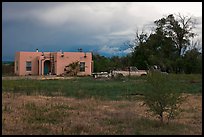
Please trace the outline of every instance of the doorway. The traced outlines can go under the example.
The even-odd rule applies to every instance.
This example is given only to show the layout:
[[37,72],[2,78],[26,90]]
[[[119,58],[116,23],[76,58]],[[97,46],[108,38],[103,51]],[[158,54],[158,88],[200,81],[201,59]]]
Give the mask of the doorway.
[[51,64],[49,60],[46,60],[44,63],[44,75],[50,74],[48,73],[51,72]]

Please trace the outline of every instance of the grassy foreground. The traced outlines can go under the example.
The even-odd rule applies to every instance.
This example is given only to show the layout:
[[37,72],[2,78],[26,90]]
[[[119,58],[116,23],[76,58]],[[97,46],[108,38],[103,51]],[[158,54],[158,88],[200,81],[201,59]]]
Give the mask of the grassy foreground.
[[[61,95],[68,97],[85,98],[89,98],[91,97],[103,99],[114,100],[129,99],[134,94],[142,94],[149,89],[148,85],[146,81],[146,77],[135,77],[125,78],[117,80],[97,79],[97,80],[90,77],[80,77],[75,79],[65,80],[27,80],[3,80],[2,84],[2,88],[3,92],[9,91],[10,92],[20,93],[24,93],[28,95],[37,94],[50,96]],[[174,90],[178,92],[187,93],[202,93],[202,75],[181,75],[183,74],[177,75],[171,74],[169,81],[169,86],[173,86]]]
[[116,80],[94,79],[91,77],[83,77],[67,80],[2,80],[2,135],[15,134],[25,135],[36,134],[66,135],[75,134],[87,134],[92,135],[96,134],[103,135],[111,134],[144,135],[193,135],[202,134],[202,75],[170,75],[169,85],[174,87],[175,91],[184,93],[187,98],[181,105],[182,111],[179,116],[168,124],[161,125],[158,119],[151,114],[141,100],[134,94],[141,94],[148,90],[148,85],[146,82],[146,77],[133,77]]

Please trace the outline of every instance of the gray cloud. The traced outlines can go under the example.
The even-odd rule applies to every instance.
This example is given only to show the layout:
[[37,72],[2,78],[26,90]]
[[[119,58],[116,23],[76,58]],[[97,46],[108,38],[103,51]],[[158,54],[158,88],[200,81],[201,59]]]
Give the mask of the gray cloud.
[[[121,45],[124,41],[132,39],[134,36],[134,32],[137,28],[141,29],[144,25],[148,24],[152,25],[153,21],[162,17],[167,14],[180,12],[185,14],[189,10],[195,17],[199,18],[199,22],[202,24],[202,14],[198,12],[202,10],[202,3],[176,3],[177,6],[172,6],[173,3],[158,3],[122,2],[123,3],[117,2],[96,2],[81,2],[53,3],[55,2],[45,3],[31,2],[27,3],[23,2],[15,3],[8,3],[4,2],[2,8],[2,17],[3,29],[2,33],[3,43],[3,57],[8,53],[12,57],[17,50],[32,50],[36,47],[46,50],[59,50],[57,49],[70,50],[80,47],[89,50],[97,49],[98,51],[110,53],[110,55],[114,51],[119,51]],[[201,27],[203,26],[198,24],[197,32],[202,34]],[[183,5],[183,7],[179,9],[179,5]],[[125,52],[125,53],[129,52],[127,48]]]

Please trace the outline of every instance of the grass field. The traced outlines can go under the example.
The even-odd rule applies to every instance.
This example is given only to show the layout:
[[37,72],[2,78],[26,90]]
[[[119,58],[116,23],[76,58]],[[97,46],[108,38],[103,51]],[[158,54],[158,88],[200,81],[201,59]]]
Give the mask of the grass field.
[[142,94],[148,90],[148,85],[146,82],[146,77],[134,77],[119,79],[94,79],[91,77],[78,77],[73,79],[63,80],[2,80],[2,133],[5,134],[92,134],[90,135],[97,134],[103,135],[110,134],[118,134],[143,135],[147,134],[154,135],[171,135],[202,134],[202,75],[183,75],[185,74],[175,75],[170,75],[169,86],[173,86],[174,90],[181,93],[188,98],[181,104],[182,111],[179,116],[168,124],[160,125],[159,120],[152,115],[147,109],[147,108],[136,94]]
[[[84,98],[89,98],[91,97],[103,99],[114,100],[128,99],[133,94],[142,94],[149,89],[148,85],[146,81],[146,77],[135,77],[125,78],[117,80],[99,79],[94,79],[91,77],[78,77],[78,78],[66,80],[32,80],[28,79],[24,80],[3,80],[2,84],[2,88],[3,92],[6,91],[18,93],[24,93],[28,95],[36,94],[39,95],[45,95],[50,96],[61,95],[69,97]],[[202,75],[170,75],[169,86],[173,86],[174,90],[178,92],[187,93],[202,93]]]

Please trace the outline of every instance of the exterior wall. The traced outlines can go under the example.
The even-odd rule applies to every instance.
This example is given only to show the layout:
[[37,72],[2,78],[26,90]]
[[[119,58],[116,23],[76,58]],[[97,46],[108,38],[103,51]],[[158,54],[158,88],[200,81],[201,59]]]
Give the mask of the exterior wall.
[[[54,73],[57,75],[63,74],[64,72],[64,68],[71,63],[77,61],[81,62],[85,62],[85,72],[79,72],[78,75],[91,75],[93,68],[92,54],[91,53],[77,52],[64,52],[63,55],[65,56],[62,56],[62,52],[43,52],[45,53],[39,52],[17,52],[15,56],[15,74],[20,75],[44,75],[44,63],[46,60],[50,60],[50,54],[53,54],[54,56]],[[32,64],[31,71],[26,71],[26,61],[31,61]],[[17,65],[18,67],[18,72],[16,69]],[[41,55],[44,54],[44,56]],[[83,56],[87,55],[86,56],[86,57]],[[18,65],[16,64],[17,62],[18,64]]]
[[[18,63],[18,73],[15,69],[15,73],[18,75],[38,75],[38,56],[41,56],[42,54],[42,52],[18,52],[16,53],[15,62],[17,61]],[[31,71],[26,71],[26,61],[31,61]],[[16,69],[16,66],[15,67]]]
[[91,75],[92,71],[92,63],[91,65],[92,59],[92,54],[90,53],[86,53],[86,58],[85,56],[84,58],[85,54],[84,52],[64,52],[64,56],[63,57],[61,56],[62,54],[61,52],[57,52],[55,56],[56,56],[56,74],[59,75],[65,72],[64,71],[65,66],[69,65],[69,64],[74,62],[77,61],[81,62],[85,62],[85,72],[79,72],[78,75]]
[[[54,53],[50,52],[44,52],[42,53],[41,51],[41,55],[42,56],[38,57],[39,63],[40,64],[39,67],[39,75],[44,75],[44,62],[48,60],[51,61],[50,56],[52,56],[50,55]],[[43,57],[42,55],[43,53]]]

